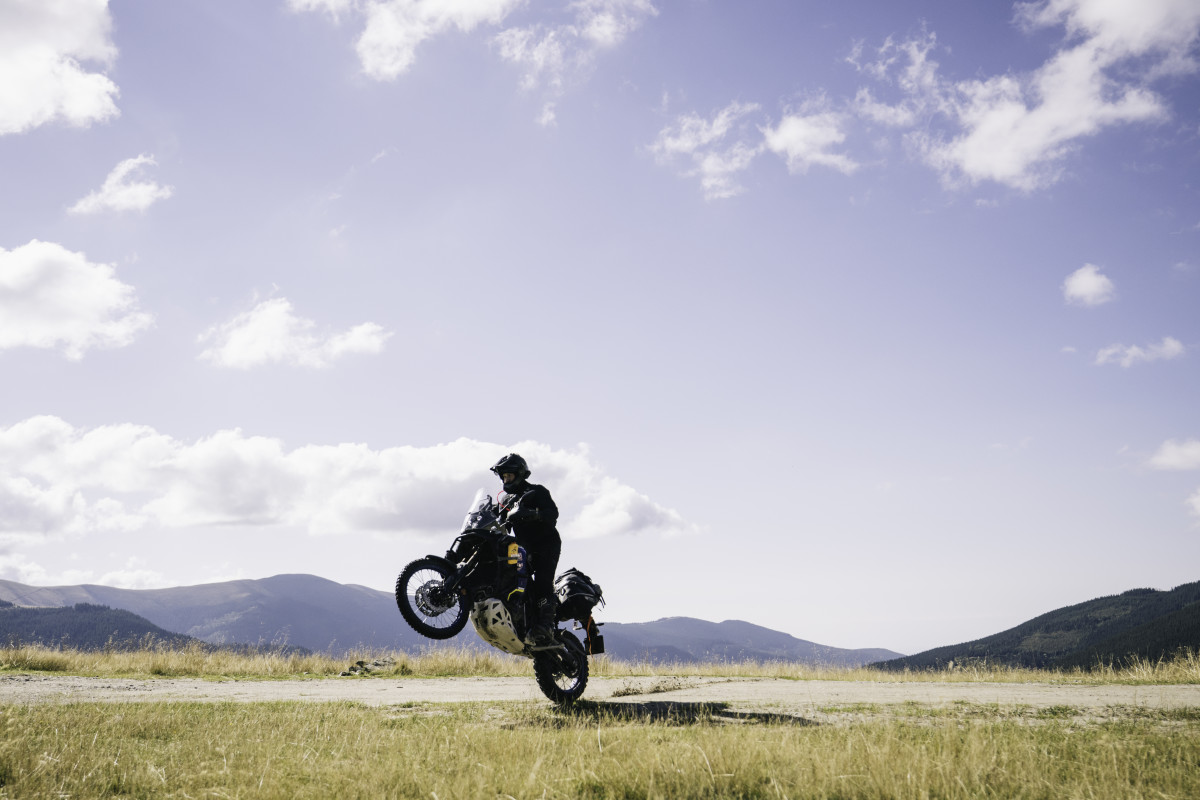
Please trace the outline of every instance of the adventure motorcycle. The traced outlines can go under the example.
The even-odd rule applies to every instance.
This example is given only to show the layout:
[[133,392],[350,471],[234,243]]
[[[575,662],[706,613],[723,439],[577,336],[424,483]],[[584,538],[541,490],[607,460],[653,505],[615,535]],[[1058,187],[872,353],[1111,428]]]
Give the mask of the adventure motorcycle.
[[520,546],[492,497],[480,490],[458,536],[444,558],[432,555],[410,562],[399,575],[395,589],[397,605],[406,622],[421,635],[434,639],[448,639],[462,631],[469,617],[481,638],[502,651],[531,658],[539,689],[556,704],[570,703],[582,696],[588,680],[588,656],[604,653],[603,639],[591,614],[595,606],[604,602],[601,588],[580,571],[571,568],[556,577],[557,622],[573,621],[576,630],[584,630],[584,643],[569,631],[553,626],[553,643],[536,647],[525,640],[536,613],[526,590],[531,569],[527,552]]

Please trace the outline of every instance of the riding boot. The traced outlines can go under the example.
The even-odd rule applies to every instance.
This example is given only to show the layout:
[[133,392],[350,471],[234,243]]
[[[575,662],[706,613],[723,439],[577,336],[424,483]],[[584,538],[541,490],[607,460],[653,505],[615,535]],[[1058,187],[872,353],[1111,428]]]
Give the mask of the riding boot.
[[553,632],[555,624],[555,615],[557,608],[556,598],[551,597],[538,600],[535,620],[530,630],[528,638],[533,646],[549,646],[555,643]]

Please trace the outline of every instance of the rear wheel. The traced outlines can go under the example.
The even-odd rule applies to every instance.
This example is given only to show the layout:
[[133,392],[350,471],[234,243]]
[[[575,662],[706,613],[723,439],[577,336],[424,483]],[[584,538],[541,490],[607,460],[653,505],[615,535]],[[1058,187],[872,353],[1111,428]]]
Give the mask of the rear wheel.
[[576,636],[569,631],[558,631],[556,637],[565,645],[565,650],[550,650],[538,652],[534,657],[534,671],[540,689],[550,699],[557,704],[563,705],[572,703],[582,695],[587,685],[589,667],[586,652]]
[[447,592],[444,588],[445,580],[455,572],[448,561],[431,556],[411,562],[406,566],[397,579],[395,590],[396,603],[405,621],[418,633],[431,639],[448,639],[460,632],[464,627],[468,618],[468,611],[457,592]]

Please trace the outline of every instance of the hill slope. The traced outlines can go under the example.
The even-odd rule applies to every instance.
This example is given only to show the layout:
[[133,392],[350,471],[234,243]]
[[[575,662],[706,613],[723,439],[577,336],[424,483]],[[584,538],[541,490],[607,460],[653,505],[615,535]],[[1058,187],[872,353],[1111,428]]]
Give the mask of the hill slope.
[[151,636],[156,643],[181,648],[196,639],[167,631],[128,611],[109,607],[82,603],[69,607],[37,608],[17,607],[0,601],[0,645],[40,644],[90,650],[111,647],[118,649],[137,648]]
[[906,657],[880,662],[877,666],[889,669],[923,669],[943,667],[951,661],[963,663],[973,660],[986,660],[991,663],[1027,667],[1089,667],[1101,662],[1121,661],[1134,654],[1155,660],[1182,647],[1200,648],[1200,582],[1181,585],[1169,591],[1136,589],[1051,611],[1008,630],[970,642],[937,648]]
[[802,662],[816,665],[859,666],[874,661],[899,656],[895,652],[883,649],[841,649],[818,644],[742,621],[729,620],[718,623],[686,617],[673,617],[645,623],[606,623],[601,630],[605,637],[606,651],[615,657],[631,661],[646,660],[653,662],[758,661]]
[[[312,575],[279,575],[270,578],[151,590],[131,590],[100,586],[32,587],[0,579],[0,598],[29,606],[67,606],[79,603],[99,604],[129,610],[158,626],[217,644],[290,645],[340,655],[359,647],[413,652],[427,647],[452,646],[485,647],[469,624],[462,634],[442,644],[419,636],[402,621],[391,593],[353,585],[342,585]],[[689,618],[672,618],[649,623],[609,623],[602,628],[607,651],[617,657],[648,660],[655,663],[712,660],[777,660],[827,664],[858,664],[899,655],[888,650],[843,650],[806,641],[744,622],[730,621],[715,623]]]
[[289,645],[340,655],[359,647],[406,650],[416,649],[428,642],[404,626],[390,594],[360,586],[344,585],[310,575],[281,575],[259,580],[244,580],[151,590],[133,590],[95,585],[55,587],[32,587],[0,580],[0,598],[28,606],[67,606],[79,603],[99,604],[128,610],[169,631],[183,633],[214,644]]

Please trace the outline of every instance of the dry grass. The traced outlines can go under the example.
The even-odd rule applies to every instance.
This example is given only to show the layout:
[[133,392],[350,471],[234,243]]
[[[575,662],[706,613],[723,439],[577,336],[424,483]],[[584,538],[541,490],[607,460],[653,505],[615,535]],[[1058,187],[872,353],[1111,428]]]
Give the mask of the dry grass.
[[722,722],[718,707],[660,704],[627,705],[584,702],[565,712],[542,704],[423,705],[383,708],[337,703],[210,704],[172,703],[0,705],[0,797],[506,798],[840,798],[844,800],[996,797],[1061,799],[1194,798],[1200,795],[1200,719],[1181,719],[1171,728],[1134,718],[1079,725],[1052,714],[1035,726],[980,710],[913,722],[897,718],[836,726],[774,716]]
[[656,665],[645,662],[627,662],[600,657],[593,660],[592,675],[612,677],[643,676],[716,677],[758,677],[797,680],[828,680],[890,682],[969,682],[1100,684],[1200,684],[1200,652],[1184,649],[1170,657],[1158,660],[1133,659],[1121,664],[1098,665],[1089,671],[1079,669],[1061,670],[1030,669],[978,662],[951,669],[887,671],[862,667],[855,668],[811,665],[787,662],[740,662]]
[[496,676],[523,674],[528,671],[528,661],[495,651],[489,652],[465,648],[431,649],[414,654],[365,650],[338,657],[322,654],[302,654],[273,651],[250,652],[215,648],[194,644],[181,648],[151,646],[136,650],[105,650],[87,651],[31,645],[0,648],[0,672],[50,672],[74,675],[116,677],[285,678],[337,676],[361,661],[369,667],[363,674],[437,677],[467,675]]
[[[56,797],[455,798],[814,798],[861,800],[989,797],[1100,800],[1200,798],[1200,709],[1109,708],[1101,715],[1072,707],[1016,708],[961,703],[935,707],[911,704],[882,708],[867,704],[819,709],[807,717],[732,712],[721,704],[582,701],[566,711],[541,703],[435,704],[371,707],[348,703],[195,703],[177,702],[4,704],[0,695],[0,799]],[[360,659],[381,676],[529,675],[528,661],[494,651],[432,650],[417,654],[363,652],[347,658],[221,651],[202,647],[90,653],[34,647],[0,648],[0,673],[45,671],[81,675],[291,678],[337,675]],[[1133,663],[1085,672],[1051,672],[978,666],[950,671],[901,673],[754,663],[661,666],[595,658],[594,675],[609,677],[658,676],[667,687],[681,678],[735,676],[864,681],[978,681],[1164,684],[1200,682],[1200,658],[1188,651],[1169,661]]]
[[[323,654],[300,655],[281,652],[241,652],[196,645],[180,648],[151,645],[138,650],[79,651],[31,644],[0,648],[0,671],[27,671],[96,676],[143,677],[280,678],[337,676],[359,661],[366,662],[369,674],[382,677],[525,676],[530,669],[528,660],[497,651],[468,648],[430,648],[414,654],[366,650],[337,658]],[[1092,670],[1035,670],[976,662],[956,669],[894,672],[865,668],[824,667],[786,662],[726,662],[695,664],[658,664],[624,661],[601,656],[592,659],[591,674],[598,677],[665,676],[677,677],[757,677],[796,680],[829,680],[891,682],[971,682],[1101,684],[1200,684],[1200,653],[1183,649],[1172,658],[1153,661],[1135,659],[1123,664],[1099,665]]]

